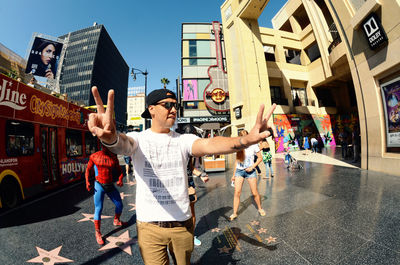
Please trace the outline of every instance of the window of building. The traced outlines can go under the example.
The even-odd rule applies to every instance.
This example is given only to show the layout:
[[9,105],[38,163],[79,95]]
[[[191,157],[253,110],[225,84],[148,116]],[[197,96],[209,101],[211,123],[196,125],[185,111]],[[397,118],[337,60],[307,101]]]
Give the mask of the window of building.
[[85,151],[87,155],[89,155],[98,151],[97,138],[97,137],[92,135],[90,132],[86,132],[85,135]]
[[312,45],[305,49],[305,51],[307,55],[311,62],[315,61],[316,60],[321,57],[320,51],[318,46],[317,42],[314,42]]
[[299,50],[289,49],[285,49],[285,53],[286,61],[287,63],[301,65],[300,56],[301,51]]
[[281,87],[279,86],[270,86],[271,100],[272,103],[275,103],[279,105],[288,105],[288,101],[287,100],[282,93]]
[[307,106],[307,97],[305,88],[300,88],[292,87],[291,90],[292,98],[294,107],[295,106]]
[[279,30],[290,32],[294,33],[293,32],[293,29],[292,28],[289,20],[287,20],[281,27]]
[[34,154],[34,125],[29,123],[17,121],[8,120],[6,124],[6,151],[7,155],[11,157],[20,156],[29,156]]
[[183,59],[183,65],[196,65],[207,66],[216,65],[216,59],[196,58],[192,58],[188,59]]
[[187,109],[198,109],[198,102],[190,101],[186,101],[188,102],[184,102],[184,108]]
[[300,5],[296,11],[294,12],[293,16],[296,20],[300,26],[303,31],[310,23],[308,16],[304,7],[304,5]]
[[76,130],[66,130],[66,138],[65,136],[66,142],[66,148],[67,156],[71,157],[80,156],[82,155],[82,139],[81,132]]
[[275,50],[274,46],[265,45],[264,48],[264,52],[266,61],[276,61],[275,56]]
[[192,57],[197,57],[197,48],[196,41],[194,40],[189,40],[189,56]]
[[332,95],[331,90],[327,89],[316,89],[316,95],[319,103],[319,107],[335,107],[336,105],[336,104]]

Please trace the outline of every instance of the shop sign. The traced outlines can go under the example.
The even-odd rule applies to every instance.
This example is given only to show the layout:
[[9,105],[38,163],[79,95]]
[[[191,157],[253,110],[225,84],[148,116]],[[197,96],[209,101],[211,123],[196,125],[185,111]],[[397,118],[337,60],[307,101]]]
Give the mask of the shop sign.
[[375,13],[371,13],[363,22],[362,24],[363,26],[363,30],[366,37],[369,45],[372,50],[376,49],[377,48],[388,40],[385,32],[382,26],[379,18]]
[[177,122],[178,124],[185,123],[190,123],[190,118],[180,117],[178,119],[177,117]]
[[201,117],[183,117],[177,118],[177,122],[178,124],[193,123],[229,123],[230,121],[230,116],[224,115],[217,115],[219,116]]

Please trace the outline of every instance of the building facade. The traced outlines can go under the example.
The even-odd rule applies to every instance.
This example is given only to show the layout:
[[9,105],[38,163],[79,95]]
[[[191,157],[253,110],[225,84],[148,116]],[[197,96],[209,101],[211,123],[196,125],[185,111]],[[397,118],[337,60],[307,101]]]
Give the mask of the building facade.
[[2,44],[0,42],[0,73],[2,73],[8,76],[11,72],[12,73],[19,77],[26,83],[28,82],[32,75],[25,74],[26,62],[26,60]]
[[145,97],[144,90],[145,90],[144,86],[140,86],[142,87],[132,87],[128,88],[127,109],[127,125],[128,127],[132,127],[132,129],[139,129],[141,132],[144,128],[144,120],[141,116],[145,108]]
[[91,86],[97,86],[103,102],[107,101],[108,89],[115,89],[115,102],[119,103],[114,105],[117,125],[126,125],[127,116],[126,112],[127,106],[127,94],[129,71],[129,67],[120,53],[103,25],[97,25],[96,22],[93,26],[63,35],[59,38],[63,39],[67,38],[69,39],[62,66],[60,78],[60,93],[67,94],[69,99],[82,102],[87,106],[95,105],[94,99],[91,93]]
[[347,131],[351,142],[351,134],[359,130],[361,137],[361,168],[396,174],[400,174],[397,168],[392,166],[400,161],[400,114],[399,93],[400,58],[397,51],[400,44],[399,4],[394,1],[320,0],[305,1],[299,0],[289,0],[272,20],[273,29],[259,27],[258,19],[264,9],[268,8],[267,1],[249,0],[245,1],[227,0],[221,7],[230,93],[231,113],[239,109],[242,115],[239,119],[232,115],[233,135],[238,129],[253,125],[259,105],[264,102],[268,108],[273,102],[278,105],[274,113],[273,121],[279,132],[279,137],[275,141],[275,150],[281,150],[283,138],[293,131],[301,135],[314,135],[322,137],[325,145],[337,145],[339,131]]
[[177,120],[181,124],[185,124],[190,123],[200,128],[204,131],[204,135],[215,133],[221,128],[229,124],[230,120],[229,111],[229,94],[227,80],[223,35],[221,31],[221,26],[219,22],[211,23],[182,23],[181,66],[182,86],[180,90],[182,93],[181,97],[183,109],[183,115]]

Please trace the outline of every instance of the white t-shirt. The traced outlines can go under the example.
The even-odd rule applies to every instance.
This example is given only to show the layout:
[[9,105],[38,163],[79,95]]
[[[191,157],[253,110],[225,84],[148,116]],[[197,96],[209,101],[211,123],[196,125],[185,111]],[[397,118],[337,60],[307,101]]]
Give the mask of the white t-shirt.
[[312,139],[311,137],[311,142],[312,146],[313,144],[317,144],[318,142],[318,140],[317,139],[313,137]]
[[236,168],[242,170],[243,170],[253,165],[254,163],[254,157],[260,150],[258,144],[254,144],[245,149],[245,158],[243,162],[240,162],[238,161]]
[[132,137],[135,142],[134,151],[132,157],[133,166],[137,183],[136,190],[136,208],[137,220],[144,222],[159,221],[185,221],[191,217],[190,204],[188,194],[188,188],[187,165],[189,157],[192,155],[192,146],[195,140],[200,139],[196,135],[190,134],[181,134],[171,131],[167,134],[155,133],[149,129],[140,133],[134,132],[128,133],[127,136]]

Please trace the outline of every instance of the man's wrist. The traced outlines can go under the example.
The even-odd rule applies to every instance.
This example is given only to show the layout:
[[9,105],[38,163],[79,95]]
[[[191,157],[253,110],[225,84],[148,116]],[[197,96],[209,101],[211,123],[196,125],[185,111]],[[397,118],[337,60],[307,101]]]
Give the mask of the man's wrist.
[[244,149],[248,147],[247,145],[243,143],[243,137],[242,135],[239,139],[239,141],[240,147]]
[[119,142],[119,140],[120,136],[118,132],[117,133],[117,137],[115,141],[111,143],[106,143],[101,140],[100,140],[103,145],[107,147],[112,147],[116,146]]

